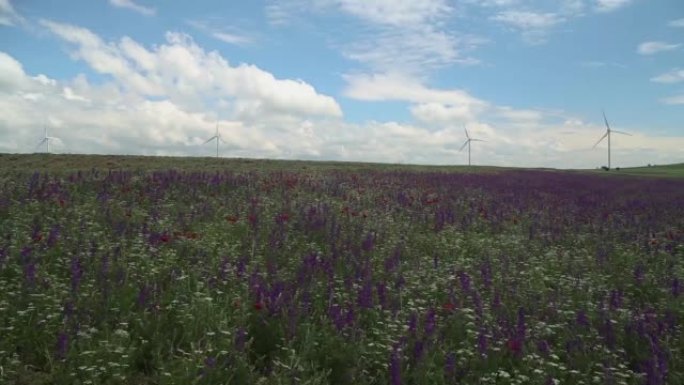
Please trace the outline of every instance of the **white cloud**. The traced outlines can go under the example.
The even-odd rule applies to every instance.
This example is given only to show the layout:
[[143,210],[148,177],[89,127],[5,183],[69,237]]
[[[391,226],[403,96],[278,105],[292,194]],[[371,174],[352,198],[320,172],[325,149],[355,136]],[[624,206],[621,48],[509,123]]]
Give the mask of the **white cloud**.
[[209,99],[230,98],[251,106],[247,114],[289,113],[340,117],[342,113],[339,106],[333,98],[319,94],[311,85],[299,80],[277,79],[271,74],[255,66],[244,64],[232,67],[217,51],[206,52],[193,41],[189,36],[177,33],[166,33],[166,42],[149,50],[127,37],[122,38],[119,43],[106,43],[87,29],[48,21],[40,22],[57,36],[76,46],[72,54],[76,58],[84,61],[95,71],[112,77],[127,91],[144,97],[163,96],[188,108],[202,108]]
[[346,12],[373,23],[390,25],[402,28],[409,26],[422,26],[433,21],[441,19],[445,16],[450,14],[453,10],[446,0],[424,0],[420,1],[410,0],[339,0],[339,7]]
[[654,82],[663,83],[676,83],[684,81],[684,69],[675,68],[668,72],[652,78],[651,80]]
[[682,44],[674,44],[665,42],[657,41],[647,41],[649,42],[644,42],[639,45],[637,49],[637,52],[642,55],[651,55],[663,52],[674,50],[680,47]]
[[525,11],[504,11],[492,17],[492,20],[500,22],[522,30],[533,30],[549,28],[564,21],[565,20],[555,13],[540,13]]
[[526,11],[508,10],[499,13],[489,18],[490,19],[513,28],[521,32],[523,38],[527,43],[534,44],[544,43],[549,29],[565,21],[565,18],[555,13],[542,13]]
[[[478,62],[466,54],[488,40],[471,35],[458,33],[447,24],[454,16],[455,9],[445,0],[279,0],[266,5],[266,14],[274,25],[290,25],[295,24],[292,20],[301,16],[302,10],[309,15],[332,14],[343,16],[342,28],[350,28],[351,34],[342,34],[348,40],[340,41],[340,35],[330,37],[333,46],[347,58],[358,62],[376,72],[400,72],[414,74],[424,74],[432,70],[454,64],[474,64]],[[310,24],[312,18],[302,20]]]
[[143,6],[136,3],[132,0],[109,0],[110,4],[116,7],[129,9],[144,15],[149,16],[153,15],[157,12],[155,8]]
[[661,101],[665,104],[672,105],[684,105],[684,94],[680,94],[682,95],[678,95],[662,99]]
[[609,67],[625,69],[627,66],[623,64],[614,62],[596,61],[583,61],[579,63],[580,66],[586,68],[604,68]]
[[4,25],[5,26],[14,26],[16,21],[21,21],[22,19],[18,13],[14,9],[10,1],[11,0],[0,0],[0,26]]
[[611,12],[617,10],[626,6],[632,1],[630,0],[595,0],[595,7],[596,11],[601,12]]
[[394,100],[407,101],[415,103],[438,103],[450,105],[466,105],[484,107],[487,103],[472,96],[461,90],[440,90],[427,87],[414,78],[396,74],[379,74],[369,75],[365,74],[345,75],[344,77],[348,84],[344,92],[346,96],[359,100],[374,101],[383,101]]
[[684,18],[680,18],[682,19],[673,20],[668,23],[668,26],[678,28],[684,28]]
[[253,38],[239,31],[235,28],[216,27],[217,22],[212,20],[189,20],[187,24],[219,40],[229,44],[242,46],[250,44],[254,42]]
[[22,80],[24,73],[22,66],[18,61],[4,52],[0,52],[0,89],[11,89],[19,85],[18,83]]

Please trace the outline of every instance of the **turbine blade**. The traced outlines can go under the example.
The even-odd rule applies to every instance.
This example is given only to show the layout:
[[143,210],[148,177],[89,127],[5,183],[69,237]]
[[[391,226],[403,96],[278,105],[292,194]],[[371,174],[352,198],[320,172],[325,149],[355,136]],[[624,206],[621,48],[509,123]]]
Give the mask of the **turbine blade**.
[[459,150],[460,151],[462,151],[470,141],[470,139],[468,139],[468,141],[467,139]]
[[602,140],[608,136],[609,131],[606,131],[606,132],[596,143],[592,148],[595,148]]
[[465,125],[464,124],[464,129],[467,139],[471,139],[470,138],[469,134]]
[[606,126],[609,131],[611,130],[609,124],[604,110],[602,110],[603,115],[604,119],[604,122]]
[[625,135],[629,136],[633,136],[631,134],[624,132],[615,130],[611,130],[611,133],[616,133]]
[[203,144],[206,144],[210,142],[216,138],[218,137],[215,136],[213,137],[212,137],[206,140]]
[[487,142],[485,140],[479,139],[469,139],[472,141],[478,141]]

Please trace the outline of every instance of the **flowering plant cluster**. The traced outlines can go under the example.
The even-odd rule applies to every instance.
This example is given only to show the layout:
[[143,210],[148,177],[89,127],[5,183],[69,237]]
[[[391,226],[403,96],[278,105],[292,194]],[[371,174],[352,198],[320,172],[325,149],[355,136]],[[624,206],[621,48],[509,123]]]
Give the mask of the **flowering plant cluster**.
[[274,172],[91,171],[68,173],[0,174],[0,383],[21,384],[543,384],[684,384],[684,180],[608,177],[557,172],[507,171],[486,174],[391,171],[381,169]]

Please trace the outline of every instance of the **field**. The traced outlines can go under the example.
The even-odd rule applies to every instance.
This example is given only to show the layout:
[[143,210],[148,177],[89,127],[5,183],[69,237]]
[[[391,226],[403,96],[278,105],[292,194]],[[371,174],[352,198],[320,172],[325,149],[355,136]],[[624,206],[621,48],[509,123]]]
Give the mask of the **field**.
[[493,168],[437,167],[270,161],[87,156],[1,155],[0,160],[0,384],[638,384],[684,384],[684,180],[680,166],[666,178],[629,176],[625,173],[571,172]]

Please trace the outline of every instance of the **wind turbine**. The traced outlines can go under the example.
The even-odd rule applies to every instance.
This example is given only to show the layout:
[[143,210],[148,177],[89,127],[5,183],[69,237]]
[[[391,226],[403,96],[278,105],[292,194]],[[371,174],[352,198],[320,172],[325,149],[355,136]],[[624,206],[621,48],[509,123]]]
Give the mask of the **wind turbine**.
[[464,128],[467,139],[459,150],[460,151],[462,151],[466,146],[467,144],[468,148],[468,164],[470,167],[471,163],[471,148],[470,143],[474,141],[483,141],[484,143],[484,140],[473,138],[470,137],[466,127],[464,125]]
[[42,145],[44,142],[46,145],[46,153],[50,153],[50,141],[53,140],[59,140],[59,138],[55,137],[48,136],[48,130],[46,125],[44,125],[44,138],[36,145],[38,146]]
[[216,131],[215,135],[205,141],[203,144],[206,144],[210,142],[215,139],[216,141],[216,156],[218,159],[219,155],[219,141],[226,143],[222,140],[218,129],[218,122],[217,120],[216,127]]
[[603,139],[607,137],[608,145],[608,169],[611,169],[611,133],[616,133],[631,136],[631,134],[611,129],[608,121],[606,117],[605,111],[601,111],[603,112],[604,122],[607,129],[605,133],[593,147],[594,149],[600,143],[601,143]]

